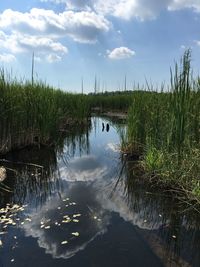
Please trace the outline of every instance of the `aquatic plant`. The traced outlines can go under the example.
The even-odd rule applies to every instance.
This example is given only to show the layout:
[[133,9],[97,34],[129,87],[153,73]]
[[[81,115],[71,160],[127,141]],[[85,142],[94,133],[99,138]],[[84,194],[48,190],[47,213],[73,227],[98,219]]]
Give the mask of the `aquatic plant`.
[[57,90],[39,81],[17,81],[17,79],[13,78],[2,69],[0,71],[0,137],[0,153],[4,153],[9,151],[14,148],[18,148],[25,145],[34,144],[47,144],[54,143],[59,136],[61,131],[69,130],[69,127],[76,125],[86,124],[90,113],[89,111],[90,107],[88,99],[85,95],[72,94],[59,90]]
[[176,63],[174,73],[171,69],[171,88],[167,92],[147,91],[139,92],[133,95],[133,101],[132,105],[129,109],[128,113],[126,139],[127,149],[133,153],[136,152],[140,154],[142,158],[142,162],[141,166],[153,181],[156,185],[161,184],[167,187],[176,188],[177,191],[189,191],[194,197],[194,192],[199,199],[199,165],[200,145],[199,141],[200,121],[200,101],[199,78],[195,79],[193,77],[191,67],[191,51],[187,50],[181,59],[180,66]]

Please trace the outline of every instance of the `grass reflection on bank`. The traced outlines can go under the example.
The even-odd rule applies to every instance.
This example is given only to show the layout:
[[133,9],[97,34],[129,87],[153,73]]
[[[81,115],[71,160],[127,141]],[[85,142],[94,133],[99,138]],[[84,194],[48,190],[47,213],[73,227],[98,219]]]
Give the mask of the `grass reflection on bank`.
[[[18,151],[14,151],[9,153],[0,159],[0,162],[7,171],[7,177],[5,180],[3,185],[0,190],[1,197],[0,204],[2,207],[9,203],[17,203],[21,205],[25,203],[33,203],[34,206],[42,205],[46,200],[49,197],[56,192],[60,192],[62,185],[60,181],[60,177],[58,164],[58,160],[61,160],[66,166],[70,158],[74,156],[78,149],[80,155],[83,153],[89,153],[89,142],[88,137],[91,127],[86,127],[88,128],[75,129],[70,133],[64,135],[62,139],[60,137],[58,143],[53,147],[46,147],[44,146],[40,147],[34,146],[28,147]],[[9,188],[9,190],[5,190],[5,188]]]

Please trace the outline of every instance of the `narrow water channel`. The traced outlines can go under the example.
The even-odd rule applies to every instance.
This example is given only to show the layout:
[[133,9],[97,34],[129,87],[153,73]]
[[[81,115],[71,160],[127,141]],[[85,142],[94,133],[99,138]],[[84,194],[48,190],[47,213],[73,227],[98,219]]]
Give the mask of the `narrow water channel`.
[[[188,266],[200,266],[200,234],[198,222],[195,212],[187,213],[184,206],[168,196],[163,196],[158,192],[153,192],[139,182],[135,183],[130,166],[122,162],[119,147],[120,142],[117,125],[101,118],[92,118],[92,124],[86,133],[70,135],[55,149],[35,148],[23,150],[7,155],[3,163],[8,169],[8,176],[5,181],[4,188],[0,190],[0,267],[8,267],[12,266],[23,267],[54,267],[68,266],[73,267],[115,267],[120,266],[127,267]],[[105,128],[101,127],[104,122]]]

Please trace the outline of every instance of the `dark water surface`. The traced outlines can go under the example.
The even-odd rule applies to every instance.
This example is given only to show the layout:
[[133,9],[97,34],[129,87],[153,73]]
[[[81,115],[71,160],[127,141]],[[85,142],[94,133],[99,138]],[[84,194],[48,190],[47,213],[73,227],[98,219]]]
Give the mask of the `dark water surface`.
[[[167,196],[160,196],[159,192],[153,193],[142,185],[135,182],[134,177],[130,175],[130,165],[122,163],[119,147],[120,142],[117,127],[113,124],[102,132],[102,122],[107,123],[106,119],[93,118],[91,127],[85,134],[69,136],[54,150],[32,148],[13,153],[5,158],[10,161],[2,163],[8,168],[8,176],[4,184],[6,190],[10,192],[0,189],[0,267],[7,267],[11,266],[24,267],[68,266],[73,267],[101,267],[133,266],[137,267],[178,266],[200,266],[200,234],[198,222],[195,212],[191,213],[186,212],[181,204]],[[22,164],[22,162],[31,163],[33,164]],[[38,165],[44,166],[41,169]]]

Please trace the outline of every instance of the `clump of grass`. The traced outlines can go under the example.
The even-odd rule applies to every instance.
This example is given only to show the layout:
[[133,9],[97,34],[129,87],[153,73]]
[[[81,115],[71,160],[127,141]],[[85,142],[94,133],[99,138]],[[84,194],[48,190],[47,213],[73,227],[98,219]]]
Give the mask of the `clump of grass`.
[[195,79],[193,78],[190,64],[191,60],[191,51],[187,50],[184,54],[181,60],[180,67],[176,63],[174,73],[171,69],[171,88],[168,92],[144,91],[133,95],[133,102],[128,113],[128,127],[126,137],[126,142],[128,147],[142,155],[142,166],[148,175],[155,184],[168,188],[176,188],[176,191],[191,192],[186,194],[192,196],[200,200],[199,188],[200,146],[199,140],[200,126],[200,85],[199,78]]
[[86,122],[90,112],[90,107],[88,99],[85,95],[71,94],[53,88],[39,81],[17,81],[17,79],[12,79],[10,75],[7,75],[4,69],[0,69],[0,96],[1,94],[0,103],[0,153],[4,153],[9,151],[14,148],[35,143],[44,144],[54,142],[58,136],[61,129],[64,130],[72,125],[79,125]]

